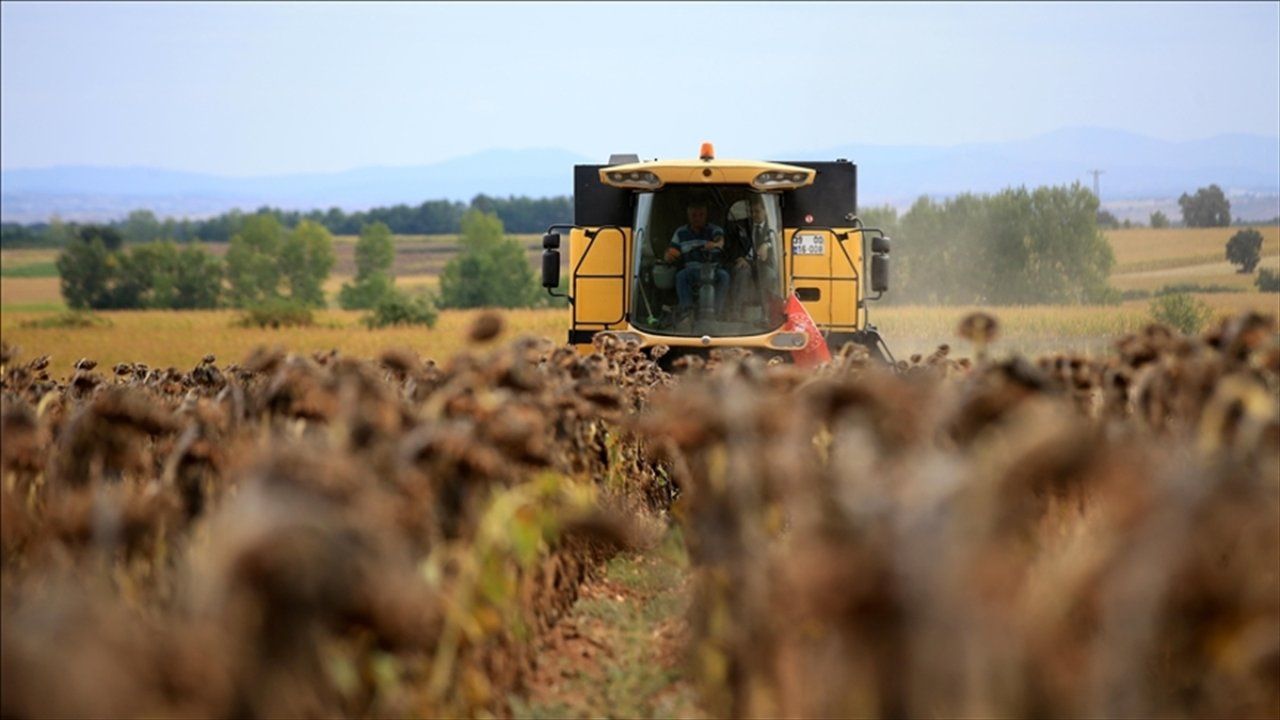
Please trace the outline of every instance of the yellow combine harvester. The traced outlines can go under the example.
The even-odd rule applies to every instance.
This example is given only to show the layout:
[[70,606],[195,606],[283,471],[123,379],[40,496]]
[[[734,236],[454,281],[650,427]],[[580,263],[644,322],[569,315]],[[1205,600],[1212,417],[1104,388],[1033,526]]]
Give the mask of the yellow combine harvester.
[[741,347],[787,356],[817,341],[788,322],[787,304],[792,293],[801,302],[833,350],[853,341],[883,358],[888,352],[875,327],[868,323],[867,303],[887,291],[889,240],[880,230],[863,227],[856,214],[856,166],[849,162],[772,162],[716,159],[710,143],[703,143],[699,159],[641,161],[635,156],[612,156],[608,165],[575,165],[574,224],[553,226],[544,237],[542,282],[551,294],[560,296],[561,231],[569,231],[567,296],[572,306],[569,342],[587,351],[597,333],[609,333],[646,347],[669,346],[672,356],[717,347]]

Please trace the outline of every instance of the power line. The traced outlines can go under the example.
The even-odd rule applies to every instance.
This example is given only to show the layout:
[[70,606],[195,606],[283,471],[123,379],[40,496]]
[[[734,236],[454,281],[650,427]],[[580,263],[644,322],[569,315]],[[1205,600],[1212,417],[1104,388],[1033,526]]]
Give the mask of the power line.
[[1099,169],[1093,169],[1088,171],[1093,177],[1093,191],[1097,199],[1101,201],[1099,180],[1099,176],[1106,171]]

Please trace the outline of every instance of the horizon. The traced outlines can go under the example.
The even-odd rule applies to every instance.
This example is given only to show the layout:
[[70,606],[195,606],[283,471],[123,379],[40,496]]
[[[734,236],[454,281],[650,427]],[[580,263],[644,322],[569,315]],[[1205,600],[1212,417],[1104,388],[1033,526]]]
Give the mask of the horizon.
[[[35,166],[0,167],[3,172],[35,171],[65,169],[148,170],[207,176],[225,180],[260,179],[297,175],[325,175],[340,174],[357,170],[410,168],[447,163],[490,153],[554,152],[578,155],[591,162],[596,160],[571,148],[552,146],[494,146],[480,148],[426,163],[402,164],[369,164],[322,171],[255,174],[229,174],[188,170],[158,165],[130,164],[119,165],[75,163]],[[1131,135],[1158,142],[1177,145],[1237,137],[1273,140],[1280,144],[1280,134],[1272,135],[1238,132],[1226,132],[1180,140],[1173,140],[1118,128],[1094,126],[1063,126],[1028,136],[1010,138],[1004,141],[967,141],[945,144],[914,143],[890,144],[847,142],[837,145],[891,149],[898,148],[945,149],[1030,141],[1066,132],[1098,132]],[[785,150],[764,154],[771,157],[785,155]],[[811,153],[826,148],[813,148],[806,151],[794,151]],[[672,155],[663,159],[673,159],[682,155]],[[694,150],[703,141],[698,141],[692,146]],[[696,153],[691,151],[684,156],[693,157]],[[613,152],[631,152],[627,148]],[[715,145],[719,154],[719,145],[710,140]],[[642,157],[649,157],[644,153],[640,153]]]
[[[1273,4],[969,5],[561,4],[288,5],[3,3],[0,99],[0,169],[7,171],[69,166],[156,169],[232,178],[338,173],[354,169],[430,165],[498,149],[562,151],[603,160],[611,151],[680,158],[710,139],[724,156],[753,157],[846,145],[939,148],[1020,141],[1070,129],[1101,129],[1179,143],[1237,134],[1280,139],[1280,6]],[[702,29],[713,41],[693,48],[673,27]],[[750,110],[760,89],[772,89],[769,114]],[[802,111],[815,102],[824,112]],[[776,38],[799,39],[781,47]]]

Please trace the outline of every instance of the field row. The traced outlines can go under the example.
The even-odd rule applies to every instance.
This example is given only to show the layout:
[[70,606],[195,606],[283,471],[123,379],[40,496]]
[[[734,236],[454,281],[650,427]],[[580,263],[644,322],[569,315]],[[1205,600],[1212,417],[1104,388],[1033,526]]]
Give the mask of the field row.
[[[236,327],[236,311],[123,311],[99,313],[109,323],[101,327],[53,328],[32,326],[49,313],[37,311],[6,311],[0,321],[0,339],[35,353],[51,355],[57,372],[66,372],[77,359],[86,356],[105,364],[140,360],[156,366],[190,368],[210,351],[225,361],[237,361],[258,346],[280,346],[302,352],[336,350],[365,358],[389,348],[410,348],[426,358],[446,359],[466,345],[466,329],[478,311],[443,311],[435,329],[399,327],[370,330],[360,324],[360,312],[335,310],[320,312],[315,327],[270,329]],[[1132,301],[1116,307],[1078,306],[1038,306],[989,309],[1001,323],[1001,337],[994,349],[998,352],[1036,353],[1057,350],[1096,354],[1106,351],[1115,336],[1138,330],[1151,321],[1147,301]],[[975,307],[883,306],[874,309],[871,319],[899,358],[931,352],[941,344],[956,345],[957,352],[968,353],[967,346],[955,336],[959,321]],[[568,314],[564,309],[512,310],[503,314],[511,334],[530,334],[562,342],[567,334]],[[1248,310],[1276,313],[1276,296],[1254,293],[1200,295],[1221,316]]]

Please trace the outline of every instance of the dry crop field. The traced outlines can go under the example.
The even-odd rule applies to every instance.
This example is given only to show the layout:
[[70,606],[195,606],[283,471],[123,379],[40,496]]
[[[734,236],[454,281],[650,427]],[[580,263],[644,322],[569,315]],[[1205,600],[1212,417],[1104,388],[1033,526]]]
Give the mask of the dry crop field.
[[[1005,348],[1001,328],[1030,322],[1016,313],[955,317],[964,338],[888,370],[848,347],[819,370],[774,364],[737,351],[677,361],[669,373],[634,348],[603,341],[587,357],[536,336],[502,337],[503,318],[489,313],[456,318],[455,344],[432,361],[409,349],[365,353],[259,350],[162,369],[134,361],[49,364],[40,347],[0,350],[0,620],[0,717],[43,716],[746,716],[755,717],[1060,716],[1274,717],[1280,713],[1280,339],[1274,318],[1246,312],[1192,338],[1156,325],[1121,333],[1099,354],[1052,353],[1030,358]],[[207,339],[188,327],[189,345]]]
[[[237,361],[258,345],[277,346],[298,352],[338,350],[346,354],[369,358],[386,349],[406,348],[432,359],[446,359],[464,345],[463,332],[478,311],[442,311],[436,328],[402,327],[371,330],[360,324],[360,312],[328,310],[319,313],[314,327],[269,329],[239,327],[236,311],[118,311],[97,313],[102,324],[92,327],[39,327],[50,315],[49,310],[6,310],[0,318],[0,335],[7,343],[50,356],[56,370],[67,370],[78,358],[91,357],[105,364],[138,361],[161,367],[191,368],[207,353]],[[1000,313],[1005,329],[999,352],[1031,354],[1064,350],[1094,355],[1105,353],[1115,336],[1139,330],[1150,321],[1147,301],[1133,301],[1116,307],[1042,306],[1001,308]],[[939,344],[955,342],[954,331],[960,319],[977,308],[910,306],[875,307],[871,317],[899,359],[933,351]],[[562,342],[568,333],[568,312],[562,308],[509,311],[503,315],[510,330]],[[1254,293],[1220,294],[1202,295],[1221,317],[1249,310],[1275,312],[1276,296]]]
[[[1164,269],[1181,266],[1196,265],[1224,260],[1224,248],[1229,238],[1243,227],[1219,228],[1169,228],[1161,229],[1141,228],[1108,230],[1104,232],[1115,253],[1117,273]],[[1280,255],[1280,225],[1260,225],[1255,228],[1263,235],[1264,241],[1261,253],[1264,258]]]
[[[1225,287],[1248,293],[1254,290],[1255,274],[1242,274],[1224,258],[1225,244],[1241,227],[1224,228],[1110,230],[1105,233],[1115,253],[1116,264],[1111,277],[1111,285],[1120,290],[1157,290],[1167,285],[1190,284]],[[1263,236],[1260,267],[1280,273],[1280,226],[1271,225],[1255,227]]]
[[[463,330],[476,315],[475,311],[443,311],[436,328],[404,327],[370,330],[360,324],[361,313],[329,309],[319,314],[314,327],[269,329],[238,327],[236,311],[119,311],[98,313],[103,324],[93,327],[39,327],[48,312],[8,311],[0,321],[0,338],[11,344],[49,355],[56,369],[64,370],[81,357],[91,357],[105,364],[140,361],[161,367],[192,368],[206,353],[237,360],[259,345],[278,346],[298,352],[337,351],[367,358],[389,348],[408,348],[428,358],[445,359],[462,347]],[[1053,349],[1069,349],[1094,352],[1103,349],[1112,335],[1138,329],[1148,321],[1144,305],[1130,308],[1042,307],[1008,308],[1001,312],[1007,328],[1004,349],[1026,352]],[[904,356],[929,351],[953,338],[955,325],[971,308],[889,307],[877,309],[873,317],[895,353]],[[505,321],[513,330],[562,342],[568,333],[568,312],[562,308],[504,312]],[[199,338],[199,344],[174,339]]]

